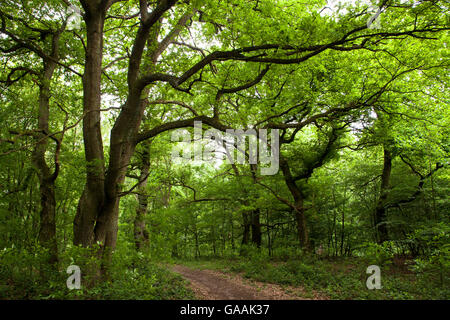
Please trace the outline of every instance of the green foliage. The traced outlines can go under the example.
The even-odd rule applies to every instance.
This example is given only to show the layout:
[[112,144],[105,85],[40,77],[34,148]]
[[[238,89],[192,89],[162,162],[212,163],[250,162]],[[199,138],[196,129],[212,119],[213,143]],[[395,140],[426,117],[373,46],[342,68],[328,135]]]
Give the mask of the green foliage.
[[[358,300],[375,299],[387,300],[385,299],[447,299],[449,292],[448,286],[443,287],[425,283],[421,276],[404,270],[385,266],[381,266],[381,280],[382,288],[378,290],[369,290],[366,286],[368,261],[363,258],[318,259],[313,256],[302,256],[299,260],[293,259],[285,262],[273,261],[266,259],[262,261],[257,259],[257,264],[250,259],[199,260],[194,263],[183,261],[187,265],[197,268],[219,269],[223,271],[243,273],[245,277],[259,281],[284,285],[288,291],[290,287],[299,287],[303,289],[302,297],[307,298],[320,297],[330,299],[354,299]],[[431,279],[438,282],[439,277],[435,275]]]
[[435,225],[427,226],[417,229],[411,237],[413,241],[421,247],[424,252],[421,256],[415,259],[415,265],[413,266],[413,270],[419,273],[422,283],[434,284],[443,288],[448,288],[450,284],[450,226],[444,223],[440,223]]
[[37,245],[28,249],[18,248],[14,246],[0,250],[0,299],[18,299],[39,297],[43,289],[48,292],[47,282],[41,280],[50,276],[48,280],[50,284],[58,278],[58,274],[53,272],[51,267],[45,263],[48,256],[48,251]]
[[[325,9],[326,1],[261,0],[257,1],[228,0],[178,1],[151,29],[140,62],[130,64],[140,23],[138,1],[115,1],[106,14],[102,61],[91,66],[103,75],[95,85],[83,77],[88,39],[84,20],[78,30],[64,30],[68,2],[79,7],[79,1],[31,1],[2,0],[0,38],[1,64],[0,95],[0,299],[177,299],[192,296],[180,278],[157,263],[182,259],[194,264],[204,258],[230,258],[230,270],[244,272],[246,277],[321,291],[331,298],[358,299],[448,298],[450,265],[449,178],[450,125],[448,91],[448,4],[443,1],[389,1],[381,16],[381,31],[362,28],[372,14],[363,1],[343,1],[333,10]],[[172,147],[184,147],[171,141],[169,128],[186,128],[195,115],[223,128],[282,128],[280,154],[289,166],[271,176],[260,175],[261,165],[233,164],[218,159],[215,163],[177,162],[170,157]],[[125,168],[109,168],[109,160],[117,166],[126,166],[126,175],[117,179],[120,183],[96,191],[105,202],[111,195],[120,197],[117,247],[106,267],[108,277],[98,280],[100,246],[94,245],[88,249],[72,245],[74,220],[88,173],[110,183],[111,172]],[[57,266],[48,265],[49,252],[35,243],[41,229],[42,200],[39,191],[43,182],[32,152],[36,145],[45,147],[44,172],[59,169],[54,185],[55,195]],[[231,56],[211,60],[177,87],[178,81],[152,81],[147,96],[137,96],[149,104],[141,110],[132,110],[126,102],[144,81],[134,88],[128,76],[137,70],[137,78],[145,77],[148,70],[169,80],[188,74],[193,66],[200,66],[206,57],[223,56],[227,51]],[[109,153],[112,141],[124,126],[140,132],[156,129],[162,133],[138,145],[129,162],[124,159],[128,149],[121,144],[136,139],[132,130],[116,141],[120,157]],[[378,264],[383,270],[383,291],[365,289],[365,265]],[[78,264],[83,271],[83,289],[70,291],[65,286],[67,265]],[[303,209],[312,252],[300,247],[296,210]],[[384,208],[389,241],[377,245],[376,208]],[[144,222],[148,238],[140,250],[136,249],[135,222]],[[88,112],[82,102],[94,100],[84,95],[97,85],[102,99]],[[392,153],[387,186],[383,187],[380,178],[386,165],[384,149]],[[100,113],[101,134],[91,139],[84,135]],[[48,121],[48,138],[37,143],[35,137],[44,121]],[[144,150],[149,152],[149,174],[141,181]],[[60,29],[59,52],[49,59],[54,50],[51,34]],[[43,69],[52,62],[57,62],[52,79],[44,78]],[[95,148],[87,140],[100,144],[95,157],[87,162],[85,152]],[[396,270],[398,260],[407,259],[411,270]],[[168,45],[156,60],[152,51],[161,45]],[[185,13],[193,13],[184,27],[178,22]],[[39,94],[45,86],[50,86],[48,98]],[[116,124],[119,117],[136,123]],[[141,207],[144,211],[140,221],[136,218]],[[48,99],[48,111],[41,105]],[[181,31],[171,40],[172,31]],[[160,1],[148,1],[150,7]],[[268,71],[257,81],[262,70]]]
[[394,256],[394,254],[391,249],[391,243],[387,241],[381,244],[371,243],[369,242],[362,245],[362,249],[363,255],[366,261],[370,264],[381,266],[385,266],[391,264],[392,264],[392,260]]
[[[72,247],[60,256],[59,269],[46,264],[48,252],[39,246],[28,249],[5,248],[0,253],[0,299],[101,299],[162,300],[194,298],[192,292],[188,290],[180,276],[170,272],[163,266],[157,264],[144,255],[136,252],[133,248],[119,248],[114,256],[108,271],[108,281],[92,283],[92,278],[97,276],[91,270],[98,270],[99,261],[95,257],[95,253],[98,248],[90,248]],[[67,289],[66,282],[68,275],[65,268],[70,265],[78,265],[81,270],[81,289]]]

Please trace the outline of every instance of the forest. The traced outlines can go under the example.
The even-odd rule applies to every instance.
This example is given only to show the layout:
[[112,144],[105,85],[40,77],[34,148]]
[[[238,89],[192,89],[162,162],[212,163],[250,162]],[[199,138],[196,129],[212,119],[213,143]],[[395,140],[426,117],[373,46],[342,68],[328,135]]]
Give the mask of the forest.
[[444,0],[373,0],[369,1],[275,0],[0,0],[0,300],[61,300],[308,299],[364,300],[450,299],[450,143],[449,56],[450,4]]

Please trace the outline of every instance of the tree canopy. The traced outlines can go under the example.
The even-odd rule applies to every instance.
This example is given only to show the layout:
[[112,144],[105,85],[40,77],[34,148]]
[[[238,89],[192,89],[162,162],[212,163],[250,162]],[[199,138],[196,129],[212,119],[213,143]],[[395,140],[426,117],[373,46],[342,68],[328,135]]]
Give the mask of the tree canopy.
[[[415,267],[445,286],[449,269],[449,127],[448,73],[449,9],[447,1],[429,0],[338,1],[256,0],[177,0],[65,0],[39,1],[0,0],[0,100],[0,161],[1,189],[0,204],[0,266],[6,278],[15,283],[14,261],[22,259],[18,268],[28,268],[34,252],[40,252],[39,279],[55,281],[72,261],[88,272],[90,288],[115,278],[120,272],[145,258],[155,263],[166,259],[188,259],[208,256],[237,257],[254,261],[257,254],[273,259],[294,259],[299,256],[370,257],[385,262],[384,256],[414,259]],[[259,146],[265,145],[275,161],[275,171],[269,174],[261,154],[253,156],[248,150],[252,138],[239,144],[225,139],[207,139],[206,134],[213,131],[223,136],[232,129],[255,134]],[[174,151],[200,151],[212,146],[216,151],[213,161],[174,159]],[[200,123],[204,140],[188,142],[173,139],[175,133],[196,139],[196,124]],[[0,295],[21,295],[10,284]],[[155,264],[153,273],[165,275]],[[122,262],[114,270],[114,258]],[[237,156],[244,161],[229,161]]]

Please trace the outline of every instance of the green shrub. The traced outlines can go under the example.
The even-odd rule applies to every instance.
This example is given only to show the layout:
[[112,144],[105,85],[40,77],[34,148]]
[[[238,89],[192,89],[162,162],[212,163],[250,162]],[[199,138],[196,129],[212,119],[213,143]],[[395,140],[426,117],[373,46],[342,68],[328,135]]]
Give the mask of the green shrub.
[[[92,282],[98,273],[93,271],[99,270],[100,263],[96,257],[95,253],[98,248],[84,248],[76,246],[69,246],[66,251],[60,254],[58,267],[47,265],[48,257],[47,251],[41,247],[36,246],[30,249],[6,248],[0,251],[0,299],[131,299],[135,300],[144,299],[178,299],[193,298],[193,293],[187,288],[181,277],[152,262],[146,255],[136,252],[132,246],[126,247],[119,247],[112,257],[108,272],[108,280]],[[78,265],[81,270],[81,289],[68,290],[66,282],[69,276],[66,272],[68,265]]]
[[432,226],[425,226],[417,230],[412,234],[411,239],[420,245],[423,249],[423,254],[415,259],[415,265],[411,268],[419,275],[419,279],[425,285],[437,285],[442,288],[449,287],[450,281],[450,226],[444,223],[440,223]]
[[387,241],[382,244],[379,244],[370,242],[364,243],[362,247],[363,249],[363,256],[369,265],[374,264],[372,265],[385,266],[392,264],[394,253],[392,249],[392,242]]

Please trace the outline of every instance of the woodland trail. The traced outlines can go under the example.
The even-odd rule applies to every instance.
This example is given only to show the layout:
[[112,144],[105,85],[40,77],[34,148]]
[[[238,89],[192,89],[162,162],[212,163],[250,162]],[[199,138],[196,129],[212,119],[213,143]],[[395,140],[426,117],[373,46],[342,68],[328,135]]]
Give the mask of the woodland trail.
[[303,296],[305,292],[302,288],[295,288],[291,287],[287,289],[275,284],[264,283],[247,279],[237,274],[225,273],[213,270],[205,270],[193,269],[180,265],[176,265],[171,268],[175,272],[181,274],[184,278],[190,282],[190,286],[199,300],[293,300],[322,299],[317,296],[307,298]]

